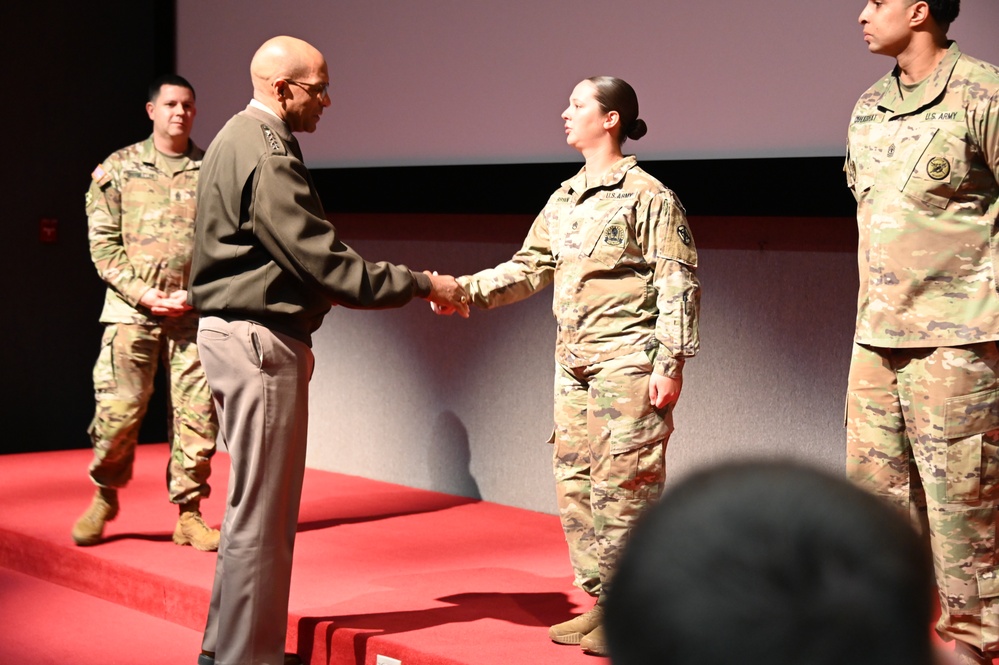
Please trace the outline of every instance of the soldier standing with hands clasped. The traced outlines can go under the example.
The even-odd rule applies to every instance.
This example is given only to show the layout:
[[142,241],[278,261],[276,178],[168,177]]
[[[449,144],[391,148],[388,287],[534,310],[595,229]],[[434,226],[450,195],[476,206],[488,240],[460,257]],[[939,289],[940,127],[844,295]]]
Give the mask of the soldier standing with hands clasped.
[[171,454],[166,475],[170,500],[180,507],[172,541],[204,551],[217,550],[220,531],[207,527],[200,514],[200,501],[211,493],[207,483],[218,428],[211,396],[196,347],[197,317],[186,302],[194,233],[196,186],[203,152],[189,139],[196,111],[194,89],[184,78],[170,74],[151,83],[146,110],[154,129],[148,139],[115,152],[94,170],[86,199],[91,257],[107,288],[101,321],[105,326],[100,353],[94,369],[96,412],[90,429],[95,455],[89,474],[97,489],[91,504],[71,530],[77,545],[93,545],[101,541],[106,522],[114,519],[119,510],[118,492],[131,478],[138,433],[150,399],[158,365],[162,362],[168,371]]

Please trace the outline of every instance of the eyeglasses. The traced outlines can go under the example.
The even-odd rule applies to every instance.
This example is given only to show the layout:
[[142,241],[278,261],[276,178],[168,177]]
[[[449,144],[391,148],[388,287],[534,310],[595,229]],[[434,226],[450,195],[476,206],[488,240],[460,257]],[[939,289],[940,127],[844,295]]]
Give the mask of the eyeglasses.
[[298,86],[311,95],[318,95],[321,99],[328,97],[328,93],[329,83],[317,82],[319,83],[305,83],[289,79],[285,79],[286,83]]

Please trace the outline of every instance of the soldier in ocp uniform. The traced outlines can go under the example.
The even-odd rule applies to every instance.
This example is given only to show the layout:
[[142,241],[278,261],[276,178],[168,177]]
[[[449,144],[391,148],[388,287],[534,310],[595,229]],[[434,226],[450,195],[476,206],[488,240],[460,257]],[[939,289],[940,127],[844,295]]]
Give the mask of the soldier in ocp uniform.
[[577,84],[563,113],[568,144],[580,151],[586,161],[582,171],[561,185],[535,220],[521,249],[510,261],[459,280],[477,307],[490,308],[523,300],[554,281],[553,313],[557,322],[553,465],[560,514],[577,586],[597,600],[592,610],[551,627],[548,636],[557,643],[579,645],[590,654],[607,655],[603,627],[604,603],[619,556],[635,520],[661,495],[665,477],[665,447],[673,427],[672,411],[681,391],[683,363],[699,349],[698,320],[700,289],[695,273],[697,254],[683,208],[674,193],[640,168],[634,156],[624,156],[621,147],[626,138],[639,139],[648,129],[638,115],[638,98],[629,83],[613,77],[592,77]]
[[895,57],[897,66],[861,96],[851,118],[845,171],[858,205],[860,287],[855,339],[847,396],[847,473],[851,479],[912,513],[931,543],[942,612],[936,629],[947,639],[956,640],[956,652],[962,663],[990,663],[999,653],[999,568],[996,549],[996,523],[999,498],[999,298],[996,281],[997,219],[999,215],[999,68],[966,55],[946,36],[950,23],[958,16],[959,0],[870,0],[859,17],[870,52]]
[[115,152],[94,170],[86,199],[91,257],[108,290],[100,320],[105,326],[100,353],[94,369],[96,412],[89,430],[95,453],[89,474],[97,489],[91,504],[71,530],[77,545],[93,545],[101,541],[106,522],[114,519],[119,510],[118,491],[131,479],[138,432],[152,393],[155,374],[161,361],[168,373],[170,418],[168,429],[172,448],[166,475],[170,501],[180,507],[172,541],[208,552],[218,549],[219,531],[206,525],[200,513],[200,500],[209,496],[210,460],[215,451],[217,425],[214,407],[196,347],[197,316],[186,302],[194,235],[195,191],[203,152],[189,139],[196,111],[194,90],[184,78],[168,74],[151,83],[146,109],[154,130],[148,139]]

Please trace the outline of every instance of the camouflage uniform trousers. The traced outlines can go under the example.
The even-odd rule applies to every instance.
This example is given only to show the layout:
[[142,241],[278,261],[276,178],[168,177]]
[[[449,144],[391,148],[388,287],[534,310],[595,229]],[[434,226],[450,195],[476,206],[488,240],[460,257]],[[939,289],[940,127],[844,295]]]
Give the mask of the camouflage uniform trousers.
[[665,478],[665,447],[673,427],[671,407],[657,411],[650,404],[648,390],[653,363],[646,352],[638,352],[584,367],[568,368],[556,363],[553,467],[559,511],[577,586],[602,602],[609,589],[609,583],[635,520],[661,496]]
[[936,629],[945,637],[963,641],[985,651],[999,651],[999,583],[996,552],[996,522],[999,497],[999,354],[994,341],[958,347],[886,349],[854,345],[847,400],[847,477],[893,503],[912,516],[918,528],[929,537],[942,609]]
[[165,319],[159,324],[107,324],[103,335],[101,351],[94,368],[96,411],[89,432],[96,456],[90,467],[90,478],[100,487],[123,488],[131,478],[138,433],[152,393],[155,374],[161,359],[169,373],[169,407],[173,417],[168,423],[168,435],[171,441],[171,456],[167,466],[166,479],[171,502],[179,504],[209,496],[210,461],[216,449],[217,420],[210,392],[196,347],[197,318],[185,317],[179,320]]

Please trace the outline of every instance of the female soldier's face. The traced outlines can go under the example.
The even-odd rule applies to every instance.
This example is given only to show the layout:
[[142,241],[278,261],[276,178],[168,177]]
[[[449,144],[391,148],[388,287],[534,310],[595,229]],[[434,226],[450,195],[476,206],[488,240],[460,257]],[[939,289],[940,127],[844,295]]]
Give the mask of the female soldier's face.
[[595,85],[589,81],[582,81],[574,89],[570,97],[569,104],[561,116],[565,122],[566,142],[580,151],[596,143],[596,141],[605,137],[608,129],[607,124],[609,114],[604,113],[595,97],[596,91]]

